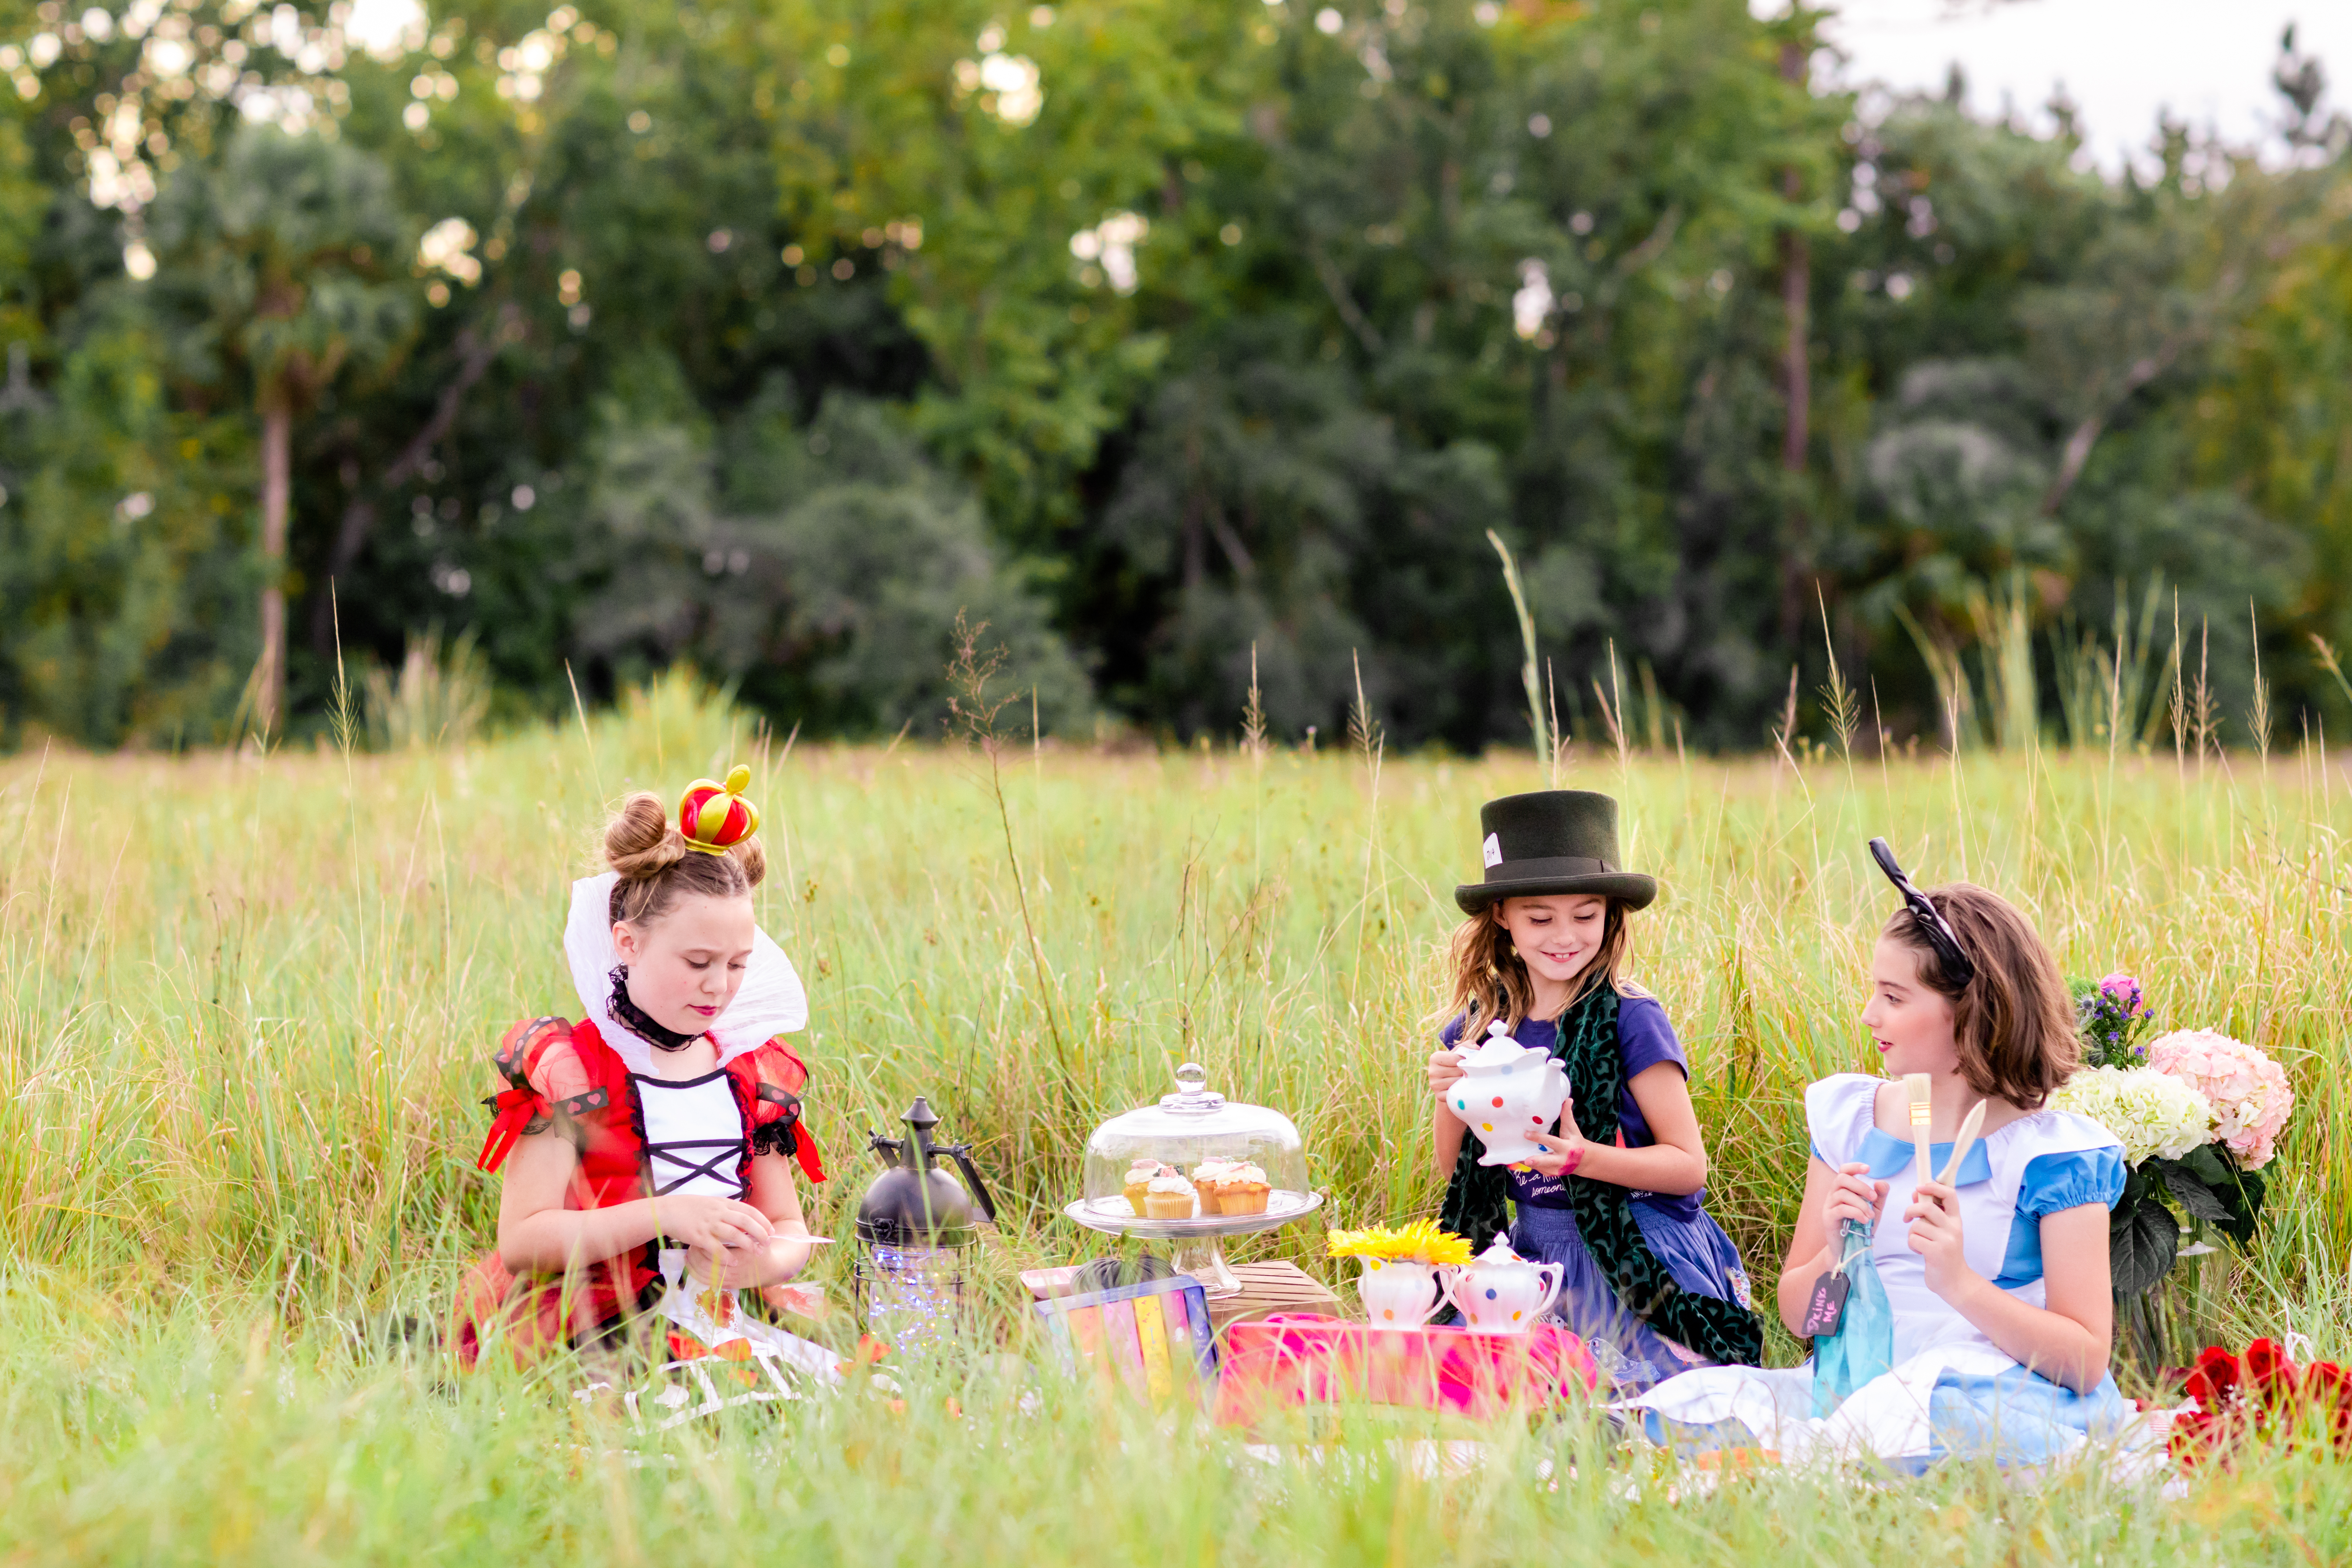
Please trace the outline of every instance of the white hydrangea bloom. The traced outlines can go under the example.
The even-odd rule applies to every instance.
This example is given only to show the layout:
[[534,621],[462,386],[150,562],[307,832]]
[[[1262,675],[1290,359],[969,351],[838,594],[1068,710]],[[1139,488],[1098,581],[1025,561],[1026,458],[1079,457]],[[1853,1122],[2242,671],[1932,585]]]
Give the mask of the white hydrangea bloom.
[[2123,1144],[2126,1161],[2135,1167],[2152,1156],[2178,1160],[2209,1140],[2212,1111],[2203,1098],[2179,1079],[2151,1068],[2096,1068],[2077,1071],[2051,1100],[2052,1108],[2084,1115],[2105,1127]]

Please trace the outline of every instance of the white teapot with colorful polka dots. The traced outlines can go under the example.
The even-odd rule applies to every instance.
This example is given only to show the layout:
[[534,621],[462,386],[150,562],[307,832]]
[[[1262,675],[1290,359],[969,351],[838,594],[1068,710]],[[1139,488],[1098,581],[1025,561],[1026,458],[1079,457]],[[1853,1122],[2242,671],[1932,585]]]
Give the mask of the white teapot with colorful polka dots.
[[1471,1331],[1499,1333],[1527,1333],[1558,1298],[1563,1279],[1564,1266],[1552,1263],[1538,1264],[1518,1258],[1504,1235],[1498,1235],[1486,1251],[1471,1263],[1458,1268],[1441,1288]]
[[1511,1037],[1506,1025],[1498,1020],[1489,1026],[1487,1037],[1474,1049],[1456,1052],[1465,1074],[1444,1091],[1444,1104],[1478,1137],[1484,1150],[1478,1163],[1487,1166],[1518,1163],[1547,1152],[1533,1138],[1557,1122],[1569,1100],[1569,1086],[1562,1064],[1549,1053],[1528,1049]]

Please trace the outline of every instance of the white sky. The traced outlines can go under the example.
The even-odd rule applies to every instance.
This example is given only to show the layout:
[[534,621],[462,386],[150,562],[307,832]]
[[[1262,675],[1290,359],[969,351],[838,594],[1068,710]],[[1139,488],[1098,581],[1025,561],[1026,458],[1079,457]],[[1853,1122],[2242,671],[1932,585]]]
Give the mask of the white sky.
[[402,53],[423,46],[427,19],[422,0],[354,0],[343,25],[346,37],[380,59],[394,59]]
[[[1901,89],[1939,90],[1955,58],[1965,70],[1972,109],[1997,115],[2006,98],[2038,128],[2048,123],[2040,110],[2059,81],[2075,103],[2088,149],[2110,171],[2147,146],[2160,108],[2242,143],[2265,136],[2277,123],[2280,100],[2270,82],[2281,33],[2294,21],[2300,50],[2319,56],[2331,82],[2326,103],[2352,110],[2352,0],[1829,0],[1837,14],[1825,22],[1822,33],[1850,55],[1844,76],[1851,85],[1876,80]],[[1750,0],[1759,15],[1785,14],[1788,0]]]

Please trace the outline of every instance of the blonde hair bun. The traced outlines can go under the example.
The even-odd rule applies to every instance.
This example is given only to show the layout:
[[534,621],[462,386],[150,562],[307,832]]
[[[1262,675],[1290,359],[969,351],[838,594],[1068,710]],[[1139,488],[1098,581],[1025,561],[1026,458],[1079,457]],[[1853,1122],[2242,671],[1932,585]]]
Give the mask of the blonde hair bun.
[[758,837],[746,837],[718,854],[694,853],[659,797],[642,790],[628,796],[606,826],[604,839],[604,860],[618,876],[608,905],[612,921],[641,925],[658,919],[682,898],[696,895],[723,898],[746,897],[764,879],[765,856]]
[[604,847],[606,863],[626,881],[639,881],[653,879],[682,861],[688,852],[683,837],[672,825],[659,798],[650,792],[639,791],[628,796],[608,824],[604,835]]

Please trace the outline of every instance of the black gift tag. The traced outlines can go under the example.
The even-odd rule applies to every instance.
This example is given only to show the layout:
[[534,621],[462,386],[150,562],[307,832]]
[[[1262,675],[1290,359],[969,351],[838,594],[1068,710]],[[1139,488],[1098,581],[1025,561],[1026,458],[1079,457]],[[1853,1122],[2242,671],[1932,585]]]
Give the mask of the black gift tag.
[[1836,1333],[1841,1320],[1843,1309],[1851,1288],[1851,1276],[1841,1272],[1826,1272],[1815,1282],[1799,1332],[1800,1337],[1813,1337]]

